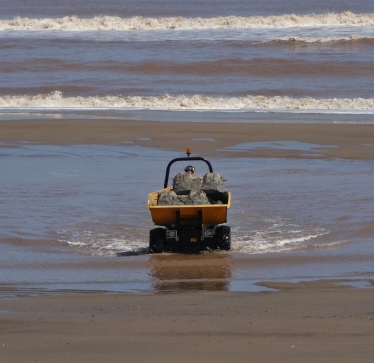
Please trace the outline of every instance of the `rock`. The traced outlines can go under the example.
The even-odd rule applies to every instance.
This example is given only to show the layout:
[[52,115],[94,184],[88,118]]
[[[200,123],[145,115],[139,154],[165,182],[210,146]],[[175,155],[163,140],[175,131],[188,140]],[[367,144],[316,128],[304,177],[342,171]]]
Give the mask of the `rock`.
[[186,201],[186,205],[199,205],[210,204],[210,203],[204,191],[200,190],[192,190],[189,194]]
[[224,183],[222,176],[217,173],[208,173],[204,175],[202,184],[201,189],[202,189],[207,192],[212,191],[216,191],[225,192]]
[[188,173],[179,173],[174,177],[173,182],[173,189],[176,193],[187,194],[190,192],[188,191],[201,189],[203,182],[203,177],[201,176],[193,176]]
[[158,200],[158,204],[159,206],[174,205],[184,205],[184,203],[179,199],[177,195],[173,190],[168,190],[170,191],[163,191],[159,193]]
[[184,194],[182,195],[181,194],[177,195],[177,196],[180,201],[182,201],[183,204],[187,204],[186,203],[188,196],[188,194]]

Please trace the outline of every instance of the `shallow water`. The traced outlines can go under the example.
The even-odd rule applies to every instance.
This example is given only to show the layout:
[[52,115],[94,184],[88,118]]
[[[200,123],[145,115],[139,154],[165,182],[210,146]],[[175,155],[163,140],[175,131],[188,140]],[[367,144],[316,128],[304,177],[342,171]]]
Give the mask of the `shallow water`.
[[[156,0],[61,1],[49,4],[40,0],[21,0],[2,4],[0,19],[0,119],[121,119],[141,121],[247,123],[308,123],[373,124],[374,3],[363,0],[350,1],[292,0],[283,1],[233,0],[202,1]],[[82,145],[68,146],[0,145],[0,284],[21,286],[25,293],[64,289],[71,291],[97,289],[116,291],[161,291],[177,289],[258,290],[254,283],[261,280],[348,277],[370,278],[373,253],[373,162],[307,159],[318,154],[319,146],[285,140],[278,143],[230,145],[231,158],[212,158],[213,165],[226,179],[233,198],[228,220],[232,228],[233,248],[232,252],[185,256],[169,254],[157,256],[147,254],[148,232],[152,225],[146,202],[148,193],[163,187],[164,169],[170,159],[179,156],[165,151],[142,148],[125,140],[122,146]],[[235,155],[243,149],[259,147],[304,150],[305,160],[239,158]],[[213,146],[215,139],[201,139]],[[142,143],[148,140],[145,132]]]
[[[123,145],[111,146],[96,145],[48,146],[24,144],[1,146],[0,155],[2,169],[0,215],[0,241],[2,253],[0,257],[0,283],[58,289],[98,289],[120,291],[160,291],[178,289],[256,290],[254,283],[259,281],[362,276],[371,271],[374,254],[373,238],[374,230],[372,185],[374,181],[374,164],[370,162],[339,160],[305,160],[238,158],[211,158],[214,169],[227,179],[226,186],[232,193],[232,206],[229,210],[228,223],[231,227],[233,249],[228,253],[219,252],[197,255],[148,255],[147,250],[149,229],[153,228],[146,202],[148,193],[162,188],[165,168],[169,160],[180,155],[174,153],[141,147],[124,141]],[[207,172],[205,164],[196,164],[196,173],[201,174]],[[185,165],[174,164],[170,176],[175,174]]]

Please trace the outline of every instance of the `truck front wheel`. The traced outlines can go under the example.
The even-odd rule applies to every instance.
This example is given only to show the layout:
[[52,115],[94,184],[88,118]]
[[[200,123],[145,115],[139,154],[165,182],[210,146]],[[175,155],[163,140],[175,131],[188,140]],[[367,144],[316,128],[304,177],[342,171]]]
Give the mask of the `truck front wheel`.
[[150,230],[149,247],[149,252],[152,253],[162,253],[164,250],[166,239],[166,230],[163,228],[157,228]]
[[216,228],[214,239],[215,248],[221,250],[227,251],[231,249],[231,230],[229,226],[220,226]]

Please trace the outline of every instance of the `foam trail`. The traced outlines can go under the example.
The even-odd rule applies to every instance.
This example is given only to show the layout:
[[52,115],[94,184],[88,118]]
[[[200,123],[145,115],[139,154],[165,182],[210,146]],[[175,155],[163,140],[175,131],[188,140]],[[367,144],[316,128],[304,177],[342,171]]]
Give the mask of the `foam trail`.
[[233,247],[233,252],[238,253],[247,253],[256,254],[273,253],[289,251],[295,250],[308,247],[304,243],[314,239],[327,233],[323,233],[319,234],[316,234],[293,238],[288,238],[270,241],[269,238],[259,238],[252,240],[244,241],[245,237],[237,238],[236,242]]
[[233,29],[266,28],[309,27],[344,26],[367,26],[374,25],[374,14],[371,13],[355,14],[351,12],[345,12],[341,13],[313,14],[300,15],[288,14],[277,16],[260,16],[242,17],[234,16],[207,18],[190,18],[176,17],[146,18],[139,16],[128,18],[124,18],[113,16],[97,16],[93,18],[86,19],[75,16],[68,16],[61,18],[49,18],[33,19],[17,17],[11,20],[0,20],[0,30],[37,30],[42,31],[49,30],[72,31],[93,31],[104,30],[115,31],[138,30],[157,30],[174,29],[179,30],[202,29]]
[[124,97],[116,96],[64,97],[61,91],[55,91],[49,94],[40,94],[36,96],[8,96],[0,97],[0,108],[5,109],[15,108],[20,109],[30,108],[47,109],[90,109],[94,108],[101,109],[137,109],[189,111],[209,110],[236,111],[268,111],[301,112],[305,111],[331,113],[374,113],[374,98],[329,98],[324,99],[304,98],[294,98],[283,96],[268,97],[262,96],[231,97],[211,97],[198,95],[190,96],[186,96],[182,95],[174,97],[168,95],[143,97],[139,96]]

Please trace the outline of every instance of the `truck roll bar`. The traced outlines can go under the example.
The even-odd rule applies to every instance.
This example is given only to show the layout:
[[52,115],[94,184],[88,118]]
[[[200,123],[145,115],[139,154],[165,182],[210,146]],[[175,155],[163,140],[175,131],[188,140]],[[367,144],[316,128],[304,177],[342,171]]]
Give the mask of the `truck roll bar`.
[[199,160],[200,161],[204,161],[208,166],[210,173],[213,173],[213,168],[210,162],[204,158],[202,157],[184,157],[180,158],[176,158],[170,161],[168,165],[167,164],[165,179],[164,184],[164,188],[168,188],[167,187],[169,176],[170,169],[172,165],[172,164],[178,161],[195,161]]

